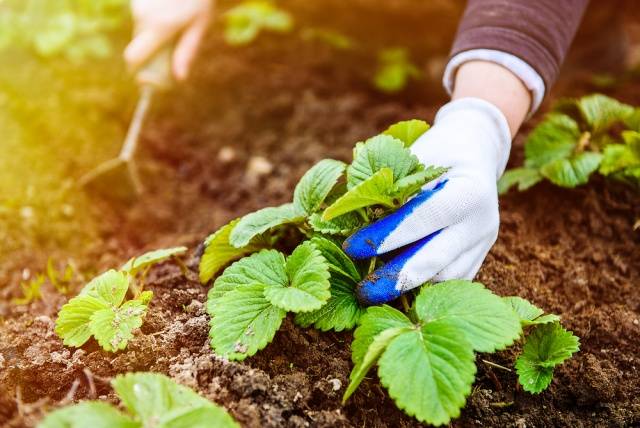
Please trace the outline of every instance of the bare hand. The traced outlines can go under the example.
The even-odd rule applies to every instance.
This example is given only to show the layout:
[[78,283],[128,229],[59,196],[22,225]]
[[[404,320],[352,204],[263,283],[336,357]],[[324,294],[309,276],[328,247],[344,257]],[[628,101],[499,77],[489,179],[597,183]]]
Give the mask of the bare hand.
[[159,50],[167,44],[176,41],[172,59],[172,70],[176,80],[184,80],[188,76],[190,67],[211,19],[214,0],[132,0],[131,5],[135,28],[135,36],[126,48],[124,54],[125,59],[132,69],[137,69],[145,63]]

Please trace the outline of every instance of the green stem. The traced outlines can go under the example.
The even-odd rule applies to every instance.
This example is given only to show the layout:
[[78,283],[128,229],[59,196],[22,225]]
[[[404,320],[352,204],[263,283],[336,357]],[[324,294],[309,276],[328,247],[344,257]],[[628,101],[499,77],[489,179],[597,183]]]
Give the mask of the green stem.
[[400,299],[405,313],[409,313],[410,309],[411,309],[405,294],[404,296],[404,294],[400,296]]
[[375,269],[376,264],[377,260],[377,257],[372,257],[370,260],[368,271],[368,274],[371,274]]
[[370,221],[369,217],[366,212],[366,209],[362,208],[361,208],[357,210],[357,211],[362,218],[366,223],[369,223]]

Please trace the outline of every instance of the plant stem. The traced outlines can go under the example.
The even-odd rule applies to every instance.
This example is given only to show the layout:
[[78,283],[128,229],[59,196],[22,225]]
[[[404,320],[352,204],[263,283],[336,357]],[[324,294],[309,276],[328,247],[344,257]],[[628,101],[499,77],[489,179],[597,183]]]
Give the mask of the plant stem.
[[370,222],[369,216],[367,214],[365,209],[363,208],[361,208],[356,211],[359,213],[359,214],[367,224],[368,223]]
[[411,310],[410,306],[406,297],[404,294],[400,296],[400,299],[403,306],[404,312],[407,313]]
[[372,257],[370,260],[369,266],[368,269],[368,274],[371,274],[375,269],[376,264],[377,260],[377,257]]
[[581,134],[581,135],[578,141],[575,149],[575,153],[577,154],[582,153],[589,145],[591,136],[591,132],[586,131]]

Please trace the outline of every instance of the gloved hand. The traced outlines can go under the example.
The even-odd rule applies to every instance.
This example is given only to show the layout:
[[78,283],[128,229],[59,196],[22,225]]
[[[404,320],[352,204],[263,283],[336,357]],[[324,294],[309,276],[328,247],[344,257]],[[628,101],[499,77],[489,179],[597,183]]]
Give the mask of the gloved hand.
[[211,19],[213,0],[132,0],[131,6],[135,24],[135,36],[126,48],[124,53],[125,59],[132,69],[136,69],[145,63],[158,51],[168,43],[176,42],[172,60],[172,67],[173,73],[177,80],[184,80],[187,76],[192,62]]
[[433,184],[429,185],[394,213],[360,230],[347,239],[344,246],[346,252],[355,259],[369,258],[399,249],[398,253],[385,265],[372,273],[359,284],[357,294],[362,304],[379,304],[395,299],[405,292],[430,280],[439,281],[450,279],[472,279],[479,269],[490,248],[496,242],[499,226],[497,181],[505,169],[511,145],[511,136],[507,122],[501,111],[491,103],[478,98],[462,98],[446,104],[437,114],[433,126],[411,146],[411,150],[423,164],[450,167],[449,171]]

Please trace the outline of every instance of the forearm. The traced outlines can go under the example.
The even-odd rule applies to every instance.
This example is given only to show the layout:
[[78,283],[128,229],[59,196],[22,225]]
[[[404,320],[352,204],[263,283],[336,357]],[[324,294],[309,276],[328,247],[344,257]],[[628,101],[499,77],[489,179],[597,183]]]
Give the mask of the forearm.
[[508,123],[513,138],[526,117],[531,105],[532,99],[531,94],[520,78],[509,70],[497,64],[487,61],[467,61],[459,67],[454,77],[452,99],[456,100],[461,98],[472,97],[483,99],[495,105],[504,115]]
[[542,79],[547,90],[552,86],[589,1],[586,0],[469,0],[452,49],[452,58],[465,52],[481,49],[498,51],[510,54],[520,59],[533,68]]

